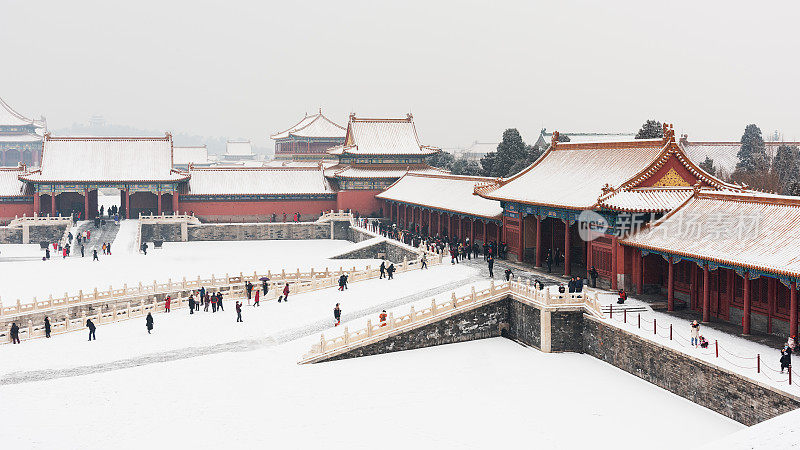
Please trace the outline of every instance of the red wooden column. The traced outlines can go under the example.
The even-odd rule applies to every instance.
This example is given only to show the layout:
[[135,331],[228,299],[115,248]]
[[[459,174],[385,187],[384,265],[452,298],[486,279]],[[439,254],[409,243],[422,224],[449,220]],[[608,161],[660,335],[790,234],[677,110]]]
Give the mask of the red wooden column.
[[524,237],[525,233],[524,228],[524,216],[521,211],[519,214],[519,226],[518,249],[519,247],[518,256],[518,261],[522,262],[524,259],[524,255],[525,241]]
[[500,244],[502,240],[501,237],[501,226],[500,224],[496,224],[497,232],[497,242],[496,240],[498,252],[499,253]]
[[792,281],[790,287],[791,291],[790,292],[790,330],[789,332],[790,336],[794,336],[796,339],[797,333],[798,322],[797,313],[797,288],[796,281]]
[[637,278],[636,282],[637,286],[637,294],[643,294],[643,282],[644,278],[643,274],[644,264],[644,256],[640,248],[639,252],[639,257],[637,263]]
[[83,219],[87,221],[90,217],[89,212],[89,192],[88,188],[84,188],[84,214]]
[[673,262],[672,257],[669,257],[667,263],[668,261],[668,284],[667,295],[668,299],[667,304],[667,311],[674,311],[674,266]]
[[176,190],[172,192],[172,209],[174,213],[178,213],[179,211],[179,194],[177,190]]
[[51,194],[51,216],[56,216],[56,194],[54,190]]
[[535,247],[536,245],[535,254],[535,267],[542,267],[542,252],[541,248],[542,242],[542,233],[541,231],[542,221],[540,216],[536,215],[536,238]]
[[38,191],[37,190],[34,194],[34,215],[37,216],[40,214],[41,208],[41,202],[40,195]]
[[743,315],[743,335],[749,335],[750,333],[751,303],[750,292],[750,285],[749,272],[744,272],[743,291],[743,302],[744,306]]
[[159,191],[158,190],[157,197],[157,215],[159,215],[159,217],[162,213],[162,193]]
[[130,218],[130,192],[128,187],[126,187],[125,192],[125,218],[128,219]]
[[433,225],[432,216],[433,211],[429,209],[428,214],[428,233],[429,235],[433,235],[433,230],[432,223]]
[[482,228],[482,232],[483,244],[486,245],[487,241],[487,230],[488,222],[483,221],[481,222]]
[[565,248],[564,255],[564,276],[570,276],[571,272],[570,261],[571,246],[570,248],[570,225],[568,220],[564,222],[565,224],[564,247]]
[[464,236],[463,229],[462,218],[460,215],[457,219],[458,228],[458,232],[457,236],[459,241],[463,241],[463,234]]
[[612,258],[611,271],[611,286],[612,290],[618,290],[617,281],[617,271],[618,263],[617,265],[618,242],[616,236],[612,236],[612,243],[611,254]]
[[707,262],[703,267],[703,288],[704,286],[703,295],[702,316],[702,320],[705,324],[710,321],[710,272],[709,267]]
[[442,222],[442,214],[440,211],[437,215],[437,236],[441,236]]
[[475,241],[475,227],[476,219],[471,219],[469,223],[470,223],[470,236],[471,242],[470,240],[470,245],[474,245]]

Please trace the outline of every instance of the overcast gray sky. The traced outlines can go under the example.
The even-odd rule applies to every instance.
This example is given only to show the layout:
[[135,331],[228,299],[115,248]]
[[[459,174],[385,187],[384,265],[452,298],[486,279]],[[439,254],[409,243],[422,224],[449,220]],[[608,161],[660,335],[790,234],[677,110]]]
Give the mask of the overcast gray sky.
[[524,2],[432,1],[186,1],[0,0],[0,96],[25,115],[46,115],[51,129],[85,122],[91,114],[101,114],[112,123],[210,136],[245,137],[265,145],[269,134],[280,131],[321,106],[330,117],[344,124],[350,111],[363,116],[401,116],[412,110],[423,143],[445,147],[468,145],[472,140],[497,141],[505,128],[518,127],[526,140],[533,140],[541,127],[566,131],[635,131],[647,117],[670,122],[693,138],[738,140],[746,124],[756,122],[767,135],[779,129],[786,139],[800,139],[799,36],[800,2],[622,1],[528,1]]

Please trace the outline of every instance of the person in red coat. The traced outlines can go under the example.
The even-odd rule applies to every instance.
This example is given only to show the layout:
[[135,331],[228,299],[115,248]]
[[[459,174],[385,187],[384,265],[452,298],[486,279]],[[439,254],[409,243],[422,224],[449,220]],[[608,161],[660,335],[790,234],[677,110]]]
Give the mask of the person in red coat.
[[167,296],[165,300],[165,312],[170,312],[171,302],[171,296]]
[[254,305],[252,306],[260,306],[260,297],[259,299],[260,290],[255,290]]
[[283,290],[283,295],[281,296],[279,296],[278,302],[281,302],[281,300],[289,302],[288,301],[288,296],[290,291],[289,289],[289,285],[287,282]]

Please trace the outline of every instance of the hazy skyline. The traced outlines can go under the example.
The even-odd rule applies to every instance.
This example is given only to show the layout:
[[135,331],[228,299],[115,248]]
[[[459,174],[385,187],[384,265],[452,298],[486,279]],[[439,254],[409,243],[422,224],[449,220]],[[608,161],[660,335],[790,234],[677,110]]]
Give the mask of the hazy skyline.
[[411,111],[424,144],[444,147],[465,146],[474,141],[499,141],[504,128],[517,127],[527,141],[532,142],[541,130],[635,132],[646,119],[665,120],[694,139],[738,141],[747,123],[757,123],[767,137],[778,129],[786,140],[800,140],[800,92],[796,81],[799,41],[795,28],[800,9],[796,2],[745,3],[674,1],[669,3],[621,2],[391,2],[347,1],[325,2],[171,2],[147,0],[123,3],[78,0],[71,2],[0,0],[0,44],[4,69],[0,71],[0,96],[25,116],[46,115],[51,130],[86,122],[91,115],[102,114],[110,123],[196,135],[251,138],[257,146],[272,145],[268,137],[322,107],[327,116],[345,126],[348,115],[401,117]]

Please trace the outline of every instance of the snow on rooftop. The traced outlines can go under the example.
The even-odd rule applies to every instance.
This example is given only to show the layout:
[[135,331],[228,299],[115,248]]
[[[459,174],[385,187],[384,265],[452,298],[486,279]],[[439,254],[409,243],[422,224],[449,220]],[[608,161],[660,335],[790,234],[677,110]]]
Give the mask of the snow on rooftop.
[[348,125],[346,141],[342,147],[335,147],[328,152],[332,154],[339,154],[346,153],[356,155],[429,155],[435,153],[440,149],[426,146],[420,144],[411,114],[403,119],[371,119],[357,118],[352,114]]
[[347,179],[365,179],[369,178],[392,179],[397,179],[410,172],[429,174],[442,174],[447,172],[443,170],[427,166],[407,166],[385,167],[364,167],[342,166],[335,166],[326,170],[326,176]]
[[711,192],[701,191],[686,203],[649,227],[642,230],[622,242],[627,245],[683,256],[695,257],[705,260],[794,277],[800,276],[800,257],[797,252],[800,242],[800,198],[756,193]]
[[0,126],[22,126],[33,125],[37,127],[44,127],[44,123],[43,120],[36,120],[30,119],[22,115],[17,112],[0,97]]
[[609,196],[602,198],[599,202],[600,207],[619,211],[636,212],[662,212],[671,210],[677,207],[689,198],[693,192],[693,188],[677,187],[650,187],[646,188],[638,188],[616,192]]
[[271,135],[272,140],[283,139],[293,136],[308,138],[336,138],[343,139],[346,133],[346,129],[332,121],[322,114],[321,109],[318,114],[312,115],[307,115],[299,122],[287,130]]
[[22,168],[7,167],[9,168],[0,168],[0,196],[18,196],[23,194],[24,190],[24,183],[18,179],[18,176],[23,173]]
[[46,136],[44,142],[41,168],[24,176],[24,179],[35,182],[59,182],[78,181],[103,182],[141,181],[145,182],[166,181],[179,181],[185,179],[185,175],[178,173],[172,169],[172,137],[168,135],[164,137],[58,137]]
[[475,185],[493,180],[493,178],[460,176],[445,174],[425,174],[409,173],[404,176],[386,190],[375,197],[379,198],[423,206],[435,209],[449,211],[469,215],[497,219],[501,217],[503,212],[500,202],[483,198],[474,194]]
[[612,143],[584,144],[561,143],[547,152],[529,167],[513,177],[504,180],[496,187],[485,190],[483,195],[492,199],[579,209],[589,209],[595,205],[606,183],[615,189],[648,167],[665,148],[664,140],[640,140]]
[[310,168],[276,168],[262,167],[260,168],[200,168],[190,170],[189,195],[281,195],[304,194],[333,194],[334,192],[324,175],[322,169],[318,167]]

